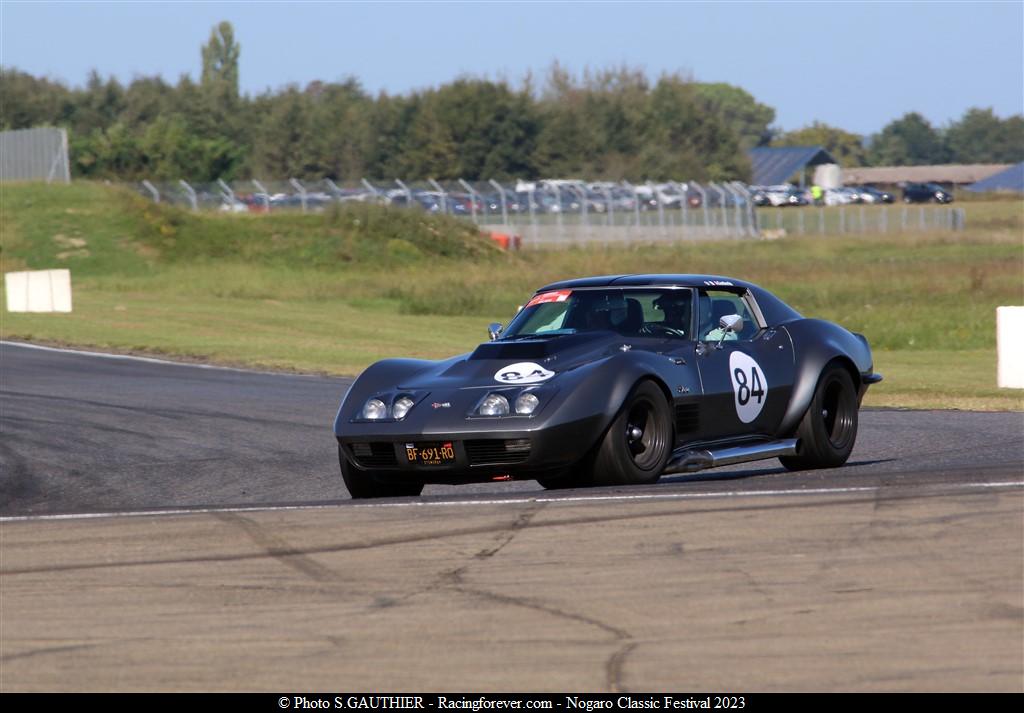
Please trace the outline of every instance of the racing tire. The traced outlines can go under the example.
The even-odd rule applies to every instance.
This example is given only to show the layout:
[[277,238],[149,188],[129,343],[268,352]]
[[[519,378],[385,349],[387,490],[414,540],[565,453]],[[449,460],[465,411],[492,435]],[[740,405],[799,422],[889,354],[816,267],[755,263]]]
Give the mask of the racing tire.
[[672,451],[672,425],[668,401],[659,387],[651,381],[640,381],[625,401],[621,410],[606,432],[594,455],[590,471],[590,482],[596,485],[625,485],[654,483],[659,479]]
[[387,497],[419,496],[423,490],[424,484],[420,483],[389,483],[378,480],[370,472],[361,471],[352,465],[348,460],[339,444],[339,464],[343,479],[352,499],[363,499]]
[[788,471],[840,467],[847,461],[855,445],[858,427],[859,399],[849,372],[841,366],[833,364],[827,368],[820,377],[812,400],[797,429],[798,450],[796,455],[779,457],[780,462]]

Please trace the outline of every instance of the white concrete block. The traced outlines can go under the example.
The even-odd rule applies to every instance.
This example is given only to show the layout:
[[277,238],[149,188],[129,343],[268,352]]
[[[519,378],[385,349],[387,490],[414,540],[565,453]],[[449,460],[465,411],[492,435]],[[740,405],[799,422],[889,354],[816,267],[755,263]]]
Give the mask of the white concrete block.
[[1024,388],[1024,306],[999,306],[997,310],[997,383],[1000,388]]
[[7,309],[10,312],[26,312],[28,303],[28,272],[7,272],[5,276],[6,299]]
[[13,272],[5,274],[7,309],[11,312],[72,312],[72,306],[70,272],[67,268],[52,270]]

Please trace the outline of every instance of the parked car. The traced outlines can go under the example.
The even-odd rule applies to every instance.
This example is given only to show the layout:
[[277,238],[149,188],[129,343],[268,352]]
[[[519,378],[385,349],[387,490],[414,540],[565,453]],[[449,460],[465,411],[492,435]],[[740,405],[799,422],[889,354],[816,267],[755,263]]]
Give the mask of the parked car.
[[860,193],[852,188],[830,188],[825,190],[824,195],[824,202],[826,206],[836,206],[847,205],[861,202]]
[[950,191],[935,183],[907,183],[903,190],[903,201],[906,203],[916,203],[935,202],[945,204],[953,201],[953,197]]
[[891,193],[869,186],[853,186],[852,188],[860,197],[860,202],[870,204],[893,203],[895,198]]
[[809,201],[805,190],[798,187],[787,184],[763,187],[762,190],[768,205],[777,207],[796,206],[802,206],[807,205]]

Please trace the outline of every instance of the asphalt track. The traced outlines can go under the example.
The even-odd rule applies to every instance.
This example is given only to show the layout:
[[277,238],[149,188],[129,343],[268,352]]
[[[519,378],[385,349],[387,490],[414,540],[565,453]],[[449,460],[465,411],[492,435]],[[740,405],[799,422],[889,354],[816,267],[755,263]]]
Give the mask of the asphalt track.
[[657,486],[546,492],[533,482],[427,487],[424,497],[364,506],[350,501],[338,474],[331,423],[347,379],[249,372],[39,349],[0,343],[0,690],[592,690],[1024,690],[1024,414],[863,410],[858,444],[846,468],[789,474],[773,461],[663,479]]

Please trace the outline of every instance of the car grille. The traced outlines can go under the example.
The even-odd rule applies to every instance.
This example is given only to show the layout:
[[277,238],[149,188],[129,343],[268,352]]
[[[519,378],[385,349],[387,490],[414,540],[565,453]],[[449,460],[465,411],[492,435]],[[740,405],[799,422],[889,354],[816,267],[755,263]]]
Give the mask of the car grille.
[[394,444],[389,442],[372,442],[370,443],[354,443],[350,444],[351,451],[357,463],[364,468],[397,466]]
[[699,411],[699,406],[696,404],[685,404],[675,406],[675,420],[677,436],[680,436],[698,431],[700,426]]
[[528,459],[530,452],[530,441],[526,439],[488,439],[486,440],[468,440],[464,442],[465,449],[471,465],[500,465],[520,463]]

